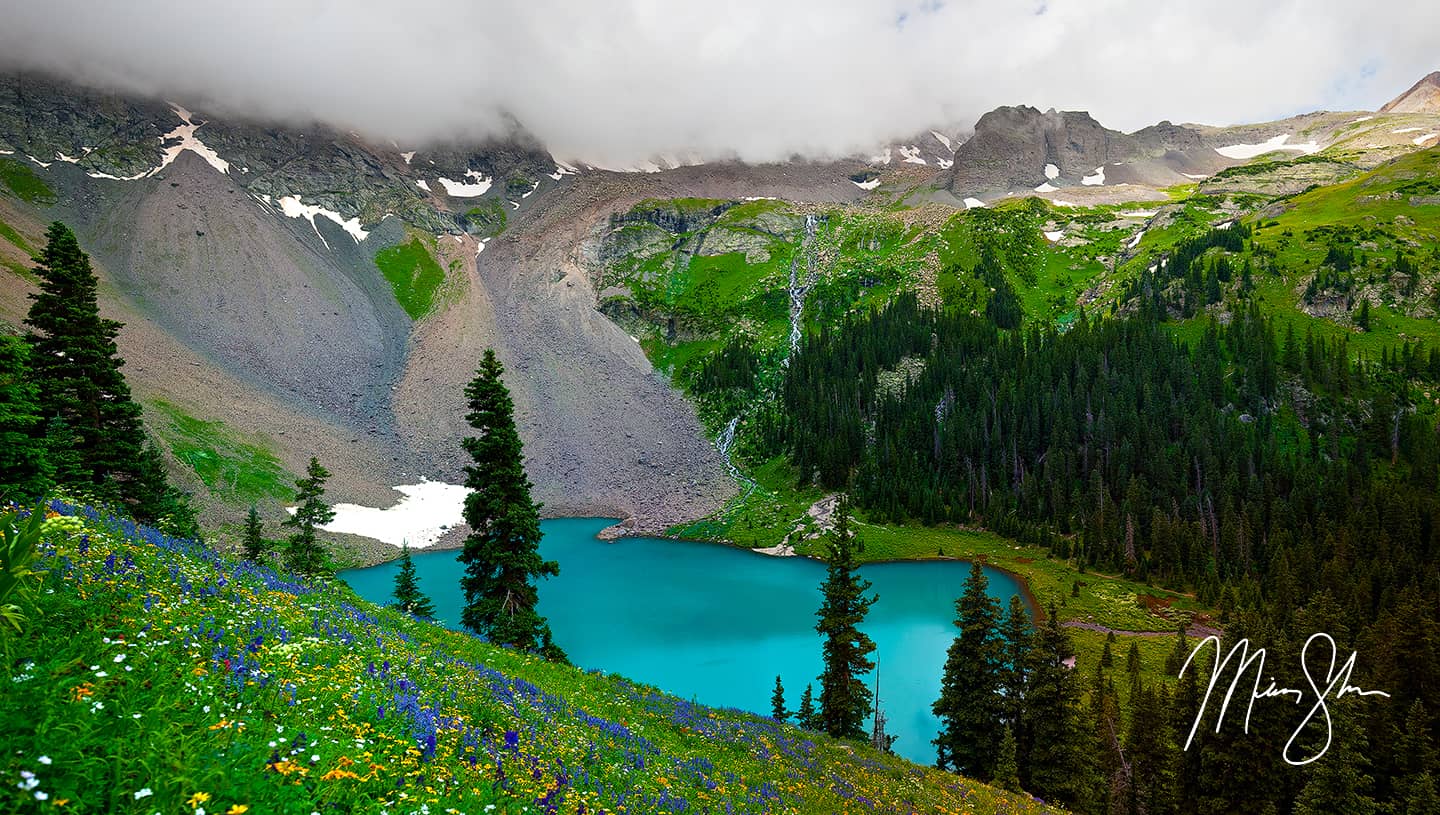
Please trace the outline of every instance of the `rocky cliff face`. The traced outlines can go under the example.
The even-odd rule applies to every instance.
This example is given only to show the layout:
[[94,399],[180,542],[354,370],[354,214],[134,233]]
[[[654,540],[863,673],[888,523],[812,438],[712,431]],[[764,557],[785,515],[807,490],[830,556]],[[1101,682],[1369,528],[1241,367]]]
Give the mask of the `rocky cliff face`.
[[[406,152],[393,145],[371,145],[355,135],[340,133],[317,124],[303,127],[231,120],[156,100],[142,100],[91,90],[36,74],[0,74],[0,152],[12,151],[40,164],[63,162],[76,165],[93,178],[137,180],[155,175],[187,149],[201,155],[251,195],[274,202],[290,196],[301,204],[337,213],[343,222],[357,217],[360,228],[369,229],[390,214],[425,231],[461,233],[467,225],[460,217],[473,193],[488,181],[487,194],[518,201],[556,168],[548,153],[518,127],[511,139]],[[464,195],[451,198],[440,178],[469,186]]]
[[1408,90],[1380,108],[1379,113],[1440,113],[1440,71],[1435,71],[1423,78]]
[[1048,182],[1053,186],[1082,183],[1082,179],[1106,165],[1162,158],[1169,153],[1201,149],[1200,134],[1165,121],[1129,135],[1104,127],[1086,112],[1041,110],[1026,106],[1004,107],[987,113],[977,122],[973,136],[957,148],[947,187],[958,196],[1036,187]]
[[[592,222],[608,219],[612,198],[630,196],[628,176],[561,168],[531,139],[406,149],[327,129],[242,122],[181,106],[98,93],[32,75],[0,76],[0,159],[54,191],[34,200],[20,198],[0,179],[0,219],[30,246],[41,246],[46,222],[62,219],[76,230],[102,278],[102,309],[126,324],[120,339],[133,391],[146,404],[170,403],[276,455],[293,474],[316,454],[331,468],[333,499],[385,507],[397,497],[388,487],[424,479],[463,479],[464,389],[486,347],[494,347],[505,362],[537,497],[551,514],[627,517],[637,530],[654,532],[715,511],[735,489],[690,404],[652,369],[638,345],[595,309],[595,296],[571,255]],[[432,310],[416,321],[405,314],[375,260],[380,250],[417,239],[445,275]],[[0,240],[0,323],[19,326],[31,288],[17,243]],[[211,521],[237,520],[246,507],[226,503],[177,462],[176,474],[204,500]],[[643,174],[664,197],[685,195],[688,181],[669,186],[657,175]],[[764,185],[745,177],[724,190],[733,195]],[[689,176],[699,192],[705,187],[718,168]],[[829,173],[833,187],[855,191],[842,175]]]

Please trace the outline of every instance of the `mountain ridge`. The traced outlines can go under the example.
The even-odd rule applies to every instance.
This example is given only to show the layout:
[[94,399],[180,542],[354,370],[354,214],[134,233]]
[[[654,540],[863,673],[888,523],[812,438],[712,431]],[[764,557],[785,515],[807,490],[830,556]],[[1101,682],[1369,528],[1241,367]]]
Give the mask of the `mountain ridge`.
[[[733,162],[698,164],[655,172],[609,172],[556,161],[532,139],[402,150],[322,128],[280,128],[228,122],[160,100],[136,100],[25,74],[0,76],[0,163],[49,191],[36,199],[0,199],[0,218],[32,245],[52,218],[70,222],[97,261],[111,302],[122,311],[130,335],[149,337],[129,367],[141,397],[183,404],[197,416],[223,417],[235,437],[257,440],[303,431],[337,466],[338,499],[385,506],[398,483],[461,477],[462,391],[481,348],[494,345],[507,365],[538,496],[550,514],[618,517],[634,532],[658,532],[719,510],[738,489],[693,405],[654,366],[638,338],[597,310],[601,295],[588,253],[616,216],[648,198],[783,199],[814,207],[916,207],[919,222],[937,222],[954,209],[1032,195],[1058,205],[1164,200],[1173,185],[1193,184],[1247,160],[1217,150],[1289,155],[1343,148],[1334,178],[1417,148],[1416,136],[1439,129],[1440,117],[1327,113],[1228,129],[1160,122],[1127,135],[1105,127],[1087,113],[1009,107],[986,113],[971,136],[956,128],[898,139],[887,163],[878,156],[754,166]],[[381,251],[408,244],[433,259],[444,282],[412,320],[375,266]],[[0,317],[14,327],[23,319],[27,251],[0,239],[0,274],[11,297]],[[219,395],[255,400],[264,407],[236,410]],[[736,248],[755,242],[745,228],[727,235]],[[207,509],[234,520],[236,508],[216,500]],[[208,382],[177,395],[173,381]],[[178,378],[177,348],[186,349],[185,378]],[[1288,182],[1300,190],[1318,163]],[[940,166],[948,139],[954,165]],[[1239,176],[1225,183],[1243,185],[1261,176]]]
[[1440,113],[1440,69],[1420,79],[1409,89],[1381,107],[1378,112],[1383,113]]

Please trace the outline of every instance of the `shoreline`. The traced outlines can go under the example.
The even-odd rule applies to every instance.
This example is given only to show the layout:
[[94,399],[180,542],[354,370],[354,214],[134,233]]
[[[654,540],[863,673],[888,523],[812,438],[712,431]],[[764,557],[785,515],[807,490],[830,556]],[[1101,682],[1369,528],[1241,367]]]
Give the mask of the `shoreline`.
[[[687,538],[662,532],[643,532],[624,527],[632,518],[617,521],[595,532],[594,539],[606,543],[614,543],[630,538],[641,538],[724,547],[766,558],[800,557],[823,563],[825,559],[812,555],[792,552],[786,556],[739,545],[732,541],[720,539]],[[1029,577],[1007,567],[994,564],[984,555],[968,558],[945,555],[908,558],[891,558],[864,560],[858,565],[863,566],[904,563],[975,562],[1004,574],[1016,581],[1037,625],[1048,620],[1048,614],[1031,587]],[[411,548],[412,555],[431,552],[458,551],[463,547],[463,537],[459,534],[463,527],[454,527],[432,545],[422,548]],[[382,547],[393,550],[393,556],[377,558],[372,562],[362,562],[341,570],[372,568],[399,560],[401,550],[391,544],[367,538],[375,546],[366,546],[367,550]],[[613,520],[604,516],[553,516],[541,518],[542,522],[553,520]],[[350,538],[363,538],[356,534]]]

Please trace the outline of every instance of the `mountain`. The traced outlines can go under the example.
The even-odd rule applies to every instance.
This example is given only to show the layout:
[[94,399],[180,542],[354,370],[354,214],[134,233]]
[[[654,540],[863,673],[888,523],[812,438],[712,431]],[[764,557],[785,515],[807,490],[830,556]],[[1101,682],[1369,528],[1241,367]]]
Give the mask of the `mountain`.
[[1440,113],[1440,71],[1435,71],[1420,80],[1408,90],[1380,108],[1379,113]]
[[[1105,128],[1086,112],[1040,111],[1030,106],[999,108],[980,117],[973,136],[957,148],[947,187],[958,196],[1021,189],[1106,184],[1107,167],[1127,166],[1123,177],[1153,183],[1183,183],[1182,171],[1212,172],[1218,163],[1212,152],[1206,149],[1198,133],[1165,121],[1129,135]],[[1116,183],[1113,170],[1108,183]]]
[[[247,121],[194,105],[103,92],[34,73],[0,74],[0,318],[18,328],[32,287],[26,269],[50,219],[71,223],[103,276],[106,310],[127,325],[120,339],[130,378],[177,474],[216,520],[234,521],[253,502],[277,512],[289,482],[314,452],[334,470],[337,500],[384,507],[397,499],[392,486],[462,477],[463,391],[484,346],[496,347],[508,369],[537,494],[549,514],[617,517],[631,530],[657,532],[721,511],[743,488],[712,441],[733,417],[714,414],[684,386],[733,330],[769,342],[804,324],[784,303],[835,270],[858,275],[848,289],[864,302],[915,284],[933,298],[954,287],[931,242],[958,207],[1037,195],[1058,207],[1046,231],[1067,234],[1065,207],[1165,201],[1188,184],[1229,194],[1279,195],[1341,181],[1429,144],[1440,115],[1316,113],[1279,122],[1221,128],[1164,122],[1127,134],[1105,127],[1088,114],[1007,106],[986,114],[970,129],[956,125],[896,138],[874,155],[756,166],[675,158],[624,173],[555,158],[516,122],[508,136],[473,144],[383,145],[320,125]],[[1049,295],[1075,302],[1090,271]],[[388,547],[356,539],[364,560],[385,557]],[[1129,250],[1095,250],[1112,268]]]
[[[1106,812],[1143,784],[1161,801],[1192,794],[1203,811],[1374,810],[1327,801],[1368,755],[1381,808],[1431,783],[1419,756],[1440,709],[1435,676],[1440,450],[1440,113],[1321,112],[1241,126],[1160,123],[1127,135],[1081,113],[1006,106],[984,116],[942,167],[944,138],[897,137],[891,155],[769,164],[674,161],[617,172],[552,157],[518,126],[505,140],[412,150],[311,126],[239,121],[197,106],[128,98],[21,75],[0,103],[0,322],[19,330],[47,221],[70,222],[97,263],[104,313],[121,321],[125,372],[178,481],[196,492],[221,550],[250,503],[277,519],[308,456],[322,458],[339,511],[404,533],[428,526],[434,506],[395,503],[394,486],[461,478],[464,386],[487,345],[503,358],[536,492],[550,514],[622,517],[626,528],[786,555],[823,556],[842,492],[851,496],[865,560],[980,559],[1018,575],[1053,648],[1010,687],[1048,687],[1015,755],[1036,794]],[[199,809],[192,780],[224,776],[270,810],[310,811],[321,783],[359,781],[366,803],[440,784],[454,799],[546,808],[566,785],[599,781],[611,809],[638,787],[636,810],[716,809],[814,811],[1032,807],[844,744],[799,742],[794,732],[736,712],[703,710],[609,676],[579,674],[360,604],[343,587],[297,582],[215,551],[81,510],[82,521],[52,519],[45,579],[16,669],[23,692],[0,697],[12,721],[61,723],[70,747],[31,725],[15,727],[10,801],[53,777]],[[1309,631],[1327,629],[1362,647],[1355,681],[1389,694],[1339,709],[1335,763],[1296,769],[1281,758],[1289,723],[1267,711],[1249,735],[1203,728],[1186,762],[1164,707],[1190,640],[1259,622],[1276,653],[1299,653]],[[70,770],[95,743],[162,753],[173,782],[139,789],[128,753],[105,779]],[[345,561],[393,558],[393,544],[352,539]],[[187,738],[128,712],[162,708]],[[490,761],[488,785],[449,785]],[[1277,670],[1279,686],[1301,687],[1294,662]],[[141,738],[116,739],[117,719]]]

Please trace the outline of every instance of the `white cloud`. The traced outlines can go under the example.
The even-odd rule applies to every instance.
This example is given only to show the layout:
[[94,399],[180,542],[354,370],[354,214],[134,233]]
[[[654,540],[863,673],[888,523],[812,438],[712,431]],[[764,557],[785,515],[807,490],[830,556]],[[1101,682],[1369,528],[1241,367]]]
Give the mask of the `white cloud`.
[[500,132],[510,113],[561,156],[629,165],[669,152],[766,160],[868,151],[890,138],[952,124],[964,125],[1001,103],[1089,110],[1106,125],[1131,131],[1160,119],[1222,123],[1263,120],[1314,108],[1373,109],[1437,67],[1432,33],[1440,28],[1440,4],[1390,0],[1363,3],[1227,0],[1166,5],[1143,0],[954,1],[918,0],[734,0],[724,3],[671,0],[412,0],[255,0],[243,3],[154,0],[102,4],[87,0],[8,0],[0,41],[0,63],[62,71],[83,81],[158,94],[197,108],[295,120],[316,120],[407,144]]

